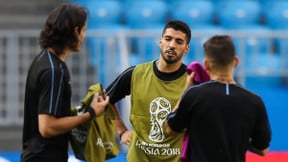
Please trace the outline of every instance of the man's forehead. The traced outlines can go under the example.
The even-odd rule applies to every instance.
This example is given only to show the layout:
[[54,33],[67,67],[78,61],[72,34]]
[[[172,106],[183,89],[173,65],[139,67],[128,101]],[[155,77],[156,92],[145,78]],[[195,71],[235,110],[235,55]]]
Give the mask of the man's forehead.
[[185,35],[186,37],[186,35],[183,31],[179,30],[175,30],[174,28],[167,28],[164,33],[164,35],[167,33],[171,33],[176,34]]
[[164,33],[163,36],[164,37],[171,37],[173,38],[186,40],[186,34],[180,30],[176,30],[172,28],[167,28]]

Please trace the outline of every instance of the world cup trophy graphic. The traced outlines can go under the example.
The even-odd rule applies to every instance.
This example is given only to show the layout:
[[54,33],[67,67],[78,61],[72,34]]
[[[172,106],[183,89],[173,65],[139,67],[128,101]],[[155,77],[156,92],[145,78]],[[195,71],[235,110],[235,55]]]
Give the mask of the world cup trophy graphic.
[[159,142],[163,141],[165,137],[163,127],[162,127],[168,114],[171,112],[171,106],[170,102],[166,99],[162,97],[158,97],[151,101],[149,108],[150,108],[150,115],[151,129],[149,134],[149,138],[150,140],[155,142]]

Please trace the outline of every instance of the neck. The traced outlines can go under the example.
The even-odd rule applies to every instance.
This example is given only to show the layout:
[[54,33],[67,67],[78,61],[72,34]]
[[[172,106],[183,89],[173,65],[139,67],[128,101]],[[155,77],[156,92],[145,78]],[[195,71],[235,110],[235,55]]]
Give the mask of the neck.
[[216,78],[218,79],[213,79],[221,83],[228,84],[226,83],[231,84],[235,84],[236,82],[232,79]]
[[62,51],[64,52],[60,54],[56,54],[55,50],[51,48],[48,48],[48,49],[51,53],[55,55],[61,60],[64,62],[65,62],[67,58],[71,52],[70,52],[66,50]]
[[211,80],[215,80],[221,83],[228,84],[226,83],[232,84],[236,84],[236,82],[234,80],[233,75],[229,74],[220,74],[216,75],[212,75],[210,76]]
[[169,73],[177,71],[180,67],[181,67],[182,63],[181,61],[177,61],[179,62],[169,64],[167,63],[163,60],[159,59],[156,63],[158,70],[162,72]]

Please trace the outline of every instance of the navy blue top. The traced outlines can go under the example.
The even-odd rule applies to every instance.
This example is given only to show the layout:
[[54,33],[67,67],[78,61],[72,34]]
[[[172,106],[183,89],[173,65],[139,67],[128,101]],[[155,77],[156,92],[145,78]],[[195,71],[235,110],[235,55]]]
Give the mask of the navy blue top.
[[34,59],[29,69],[27,77],[25,94],[24,113],[23,142],[22,160],[24,161],[36,157],[44,157],[47,159],[55,160],[56,158],[61,159],[67,159],[68,157],[67,153],[68,149],[68,133],[49,138],[42,138],[39,132],[38,119],[38,114],[48,114],[57,117],[70,116],[71,100],[71,87],[70,74],[65,63],[62,61],[55,55],[46,50],[44,50],[38,55]]
[[251,92],[236,84],[223,84],[212,80],[189,88],[184,94],[181,99],[178,110],[168,115],[167,119],[169,125],[174,131],[179,132],[186,129],[190,135],[189,148],[189,162],[245,162],[245,154],[249,146],[251,145],[256,148],[261,149],[268,147],[271,139],[271,132],[266,110],[263,102],[259,96]]

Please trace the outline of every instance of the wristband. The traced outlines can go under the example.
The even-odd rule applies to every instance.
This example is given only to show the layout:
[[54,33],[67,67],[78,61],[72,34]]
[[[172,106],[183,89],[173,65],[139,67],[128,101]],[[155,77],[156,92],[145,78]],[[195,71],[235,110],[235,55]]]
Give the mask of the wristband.
[[96,117],[96,113],[92,107],[90,106],[88,107],[86,113],[87,111],[90,115],[91,120],[92,119]]
[[129,130],[127,129],[124,130],[124,131],[119,134],[119,137],[121,141],[121,139],[123,134],[127,131]]

